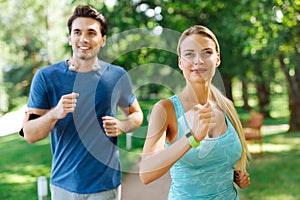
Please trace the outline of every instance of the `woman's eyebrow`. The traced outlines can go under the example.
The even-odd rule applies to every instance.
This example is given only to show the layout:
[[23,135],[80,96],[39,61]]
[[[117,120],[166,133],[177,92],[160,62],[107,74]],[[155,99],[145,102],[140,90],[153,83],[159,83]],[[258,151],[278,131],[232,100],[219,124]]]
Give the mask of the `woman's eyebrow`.
[[213,50],[213,48],[208,47],[201,50],[202,51]]
[[194,52],[196,50],[190,49],[184,49],[183,52]]

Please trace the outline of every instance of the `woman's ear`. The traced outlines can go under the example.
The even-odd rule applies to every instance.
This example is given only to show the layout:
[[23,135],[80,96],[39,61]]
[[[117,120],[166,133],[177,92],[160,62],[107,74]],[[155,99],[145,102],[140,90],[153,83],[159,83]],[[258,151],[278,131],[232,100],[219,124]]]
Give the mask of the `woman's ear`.
[[181,61],[180,55],[178,58],[178,65],[181,70],[182,70]]
[[216,67],[219,67],[221,62],[220,56],[219,52],[218,54],[216,63]]

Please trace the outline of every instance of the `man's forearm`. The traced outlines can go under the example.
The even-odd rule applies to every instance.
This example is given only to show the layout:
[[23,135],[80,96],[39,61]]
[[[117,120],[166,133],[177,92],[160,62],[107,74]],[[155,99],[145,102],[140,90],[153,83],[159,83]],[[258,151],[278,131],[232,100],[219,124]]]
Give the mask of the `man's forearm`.
[[121,131],[125,133],[131,132],[138,128],[142,123],[143,119],[143,113],[141,112],[135,112],[127,116],[127,118],[123,120],[119,120],[119,125],[118,125]]
[[43,139],[47,137],[58,120],[53,117],[51,111],[52,113],[51,109],[50,111],[38,118],[33,120],[31,120],[25,123],[23,127],[24,138],[27,142],[32,144],[33,143]]

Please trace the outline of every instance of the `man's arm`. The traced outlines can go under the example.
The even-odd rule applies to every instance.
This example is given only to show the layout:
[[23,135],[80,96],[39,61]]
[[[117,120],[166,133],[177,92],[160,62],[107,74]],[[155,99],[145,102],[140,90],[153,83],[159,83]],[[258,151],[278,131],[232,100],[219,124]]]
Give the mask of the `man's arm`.
[[108,136],[112,136],[112,137],[121,135],[122,133],[126,133],[134,131],[136,129],[142,124],[143,120],[143,114],[137,99],[135,99],[131,106],[127,108],[121,108],[122,111],[126,119],[122,120],[119,120],[115,118],[110,116],[106,116],[102,117],[104,129]]
[[[51,111],[47,110],[30,108],[27,112],[24,120],[24,124],[22,130],[24,138],[27,142],[31,144],[43,139],[47,137],[57,121],[52,118]],[[30,119],[32,115],[35,115],[34,119]]]
[[[34,143],[47,137],[55,125],[58,120],[63,118],[69,113],[74,112],[79,94],[75,93],[70,93],[72,94],[63,95],[57,105],[53,109],[49,110],[30,108],[29,107],[28,115],[25,116],[23,128],[24,139],[29,143]],[[29,119],[30,114],[34,114],[41,117],[30,120]]]

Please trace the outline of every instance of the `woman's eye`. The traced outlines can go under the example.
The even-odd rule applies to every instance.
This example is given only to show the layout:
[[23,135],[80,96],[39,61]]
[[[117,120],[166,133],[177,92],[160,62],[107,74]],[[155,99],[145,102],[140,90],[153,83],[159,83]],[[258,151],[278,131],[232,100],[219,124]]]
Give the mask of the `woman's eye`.
[[192,53],[187,53],[183,55],[186,57],[193,57],[195,55]]
[[204,56],[209,56],[213,53],[210,51],[205,51],[201,54]]

